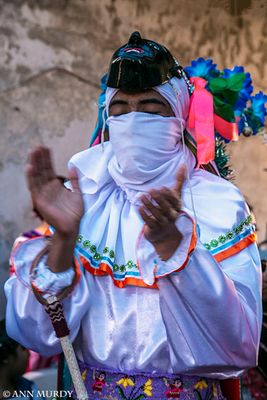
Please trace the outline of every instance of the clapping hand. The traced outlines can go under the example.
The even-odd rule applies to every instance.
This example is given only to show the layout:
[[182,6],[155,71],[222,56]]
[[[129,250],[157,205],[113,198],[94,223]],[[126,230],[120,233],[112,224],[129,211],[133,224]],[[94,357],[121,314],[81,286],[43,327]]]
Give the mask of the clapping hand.
[[141,197],[142,205],[139,209],[139,212],[142,218],[145,223],[144,228],[144,237],[153,244],[160,256],[164,259],[168,259],[179,245],[182,235],[176,228],[175,222],[181,210],[182,205],[181,198],[181,193],[184,182],[186,178],[186,167],[182,165],[177,174],[175,187],[173,189],[165,188],[167,187],[157,190],[152,190],[148,192],[148,195],[144,195]]
[[54,227],[57,233],[63,236],[74,235],[78,232],[80,220],[84,212],[82,195],[79,187],[77,174],[74,169],[69,172],[68,178],[72,184],[73,191],[68,190],[63,186],[61,181],[57,177],[52,163],[50,150],[44,146],[39,146],[29,154],[26,170],[26,176],[34,207],[46,222]]

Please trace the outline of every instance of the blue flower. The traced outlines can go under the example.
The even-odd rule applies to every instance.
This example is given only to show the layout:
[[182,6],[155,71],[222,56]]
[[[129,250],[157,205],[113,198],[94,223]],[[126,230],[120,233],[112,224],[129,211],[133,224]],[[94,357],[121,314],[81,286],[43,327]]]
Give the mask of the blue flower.
[[254,116],[258,117],[262,125],[263,127],[264,125],[265,116],[267,115],[267,111],[265,105],[265,104],[267,101],[267,95],[260,91],[260,92],[255,95],[256,96],[251,97],[251,107],[250,107]]
[[191,66],[188,66],[184,68],[187,74],[191,77],[201,77],[207,80],[211,78],[217,77],[220,75],[220,71],[216,69],[217,64],[214,64],[212,60],[210,59],[205,60],[204,58],[198,58],[197,60],[193,60],[191,64]]
[[[245,73],[246,78],[245,79],[243,83],[242,88],[239,93],[238,98],[234,106],[234,111],[236,116],[240,116],[245,108],[246,108],[246,104],[249,99],[250,101],[251,94],[253,90],[252,82],[251,77],[249,73]],[[232,69],[224,69],[224,71],[221,77],[226,79],[238,73],[244,73],[244,69],[243,66],[236,66]]]
[[249,126],[253,131],[254,136],[264,125],[265,116],[267,115],[267,111],[265,105],[267,101],[267,96],[262,92],[258,92],[255,96],[251,97],[251,106],[245,109],[242,115],[238,125],[239,131],[242,132],[245,126]]

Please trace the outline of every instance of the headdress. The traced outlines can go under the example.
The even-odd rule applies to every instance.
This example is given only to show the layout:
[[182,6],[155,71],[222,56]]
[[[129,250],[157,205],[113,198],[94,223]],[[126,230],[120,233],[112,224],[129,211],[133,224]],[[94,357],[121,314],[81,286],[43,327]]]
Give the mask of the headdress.
[[219,174],[223,177],[227,177],[230,172],[228,165],[228,157],[225,152],[225,143],[238,140],[239,135],[249,136],[264,133],[264,121],[266,114],[265,104],[267,101],[267,97],[262,91],[252,96],[253,88],[250,74],[241,66],[236,66],[232,69],[218,70],[216,64],[210,59],[199,58],[193,61],[190,66],[183,68],[165,47],[153,41],[141,38],[140,32],[134,32],[130,37],[128,43],[118,49],[113,55],[108,74],[103,77],[101,81],[102,92],[99,97],[99,104],[98,121],[92,136],[90,145],[98,144],[101,139],[101,132],[104,128],[105,112],[105,96],[106,88],[110,87],[127,91],[137,91],[159,87],[170,81],[174,77],[185,80],[190,97],[189,113],[185,133],[186,143],[197,159],[198,166]]

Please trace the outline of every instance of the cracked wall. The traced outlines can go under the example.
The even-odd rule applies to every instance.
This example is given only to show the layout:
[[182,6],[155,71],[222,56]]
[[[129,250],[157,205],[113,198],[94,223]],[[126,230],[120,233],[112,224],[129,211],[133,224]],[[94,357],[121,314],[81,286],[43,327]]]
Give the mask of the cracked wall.
[[[168,2],[157,0],[0,0],[0,178],[1,182],[0,203],[0,228],[1,274],[6,276],[8,255],[14,238],[23,230],[27,230],[38,223],[33,215],[24,177],[24,167],[28,151],[37,144],[42,143],[53,148],[54,158],[58,173],[65,175],[67,161],[72,154],[87,147],[90,135],[95,123],[97,109],[98,81],[107,68],[108,62],[114,49],[125,42],[133,30],[140,30],[144,36],[164,43],[177,57],[183,65],[200,56],[213,58],[220,68],[243,64],[252,75],[256,90],[267,90],[267,27],[266,20],[267,6],[264,0],[247,1],[175,0]],[[237,173],[236,182],[253,205],[258,219],[260,239],[265,237],[266,214],[264,197],[266,185],[266,157],[267,147],[262,145],[260,138],[248,138],[230,146],[233,166]]]

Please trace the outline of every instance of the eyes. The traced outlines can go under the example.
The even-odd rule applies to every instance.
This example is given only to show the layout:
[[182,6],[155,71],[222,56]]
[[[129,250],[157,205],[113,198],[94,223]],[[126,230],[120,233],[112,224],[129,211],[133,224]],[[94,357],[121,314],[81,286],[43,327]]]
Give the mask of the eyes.
[[[145,111],[141,111],[146,113],[148,114],[157,115],[166,116],[161,112],[155,112]],[[126,114],[130,112],[130,111],[126,112],[116,113],[110,113],[110,116],[116,116],[114,117]],[[139,112],[141,112],[140,110]]]
[[115,99],[117,98],[112,99],[109,108],[109,116],[117,116],[125,114],[132,112],[141,112],[155,115],[168,116],[172,116],[174,115],[170,106],[165,100],[160,99],[153,97],[148,98],[130,99]]

